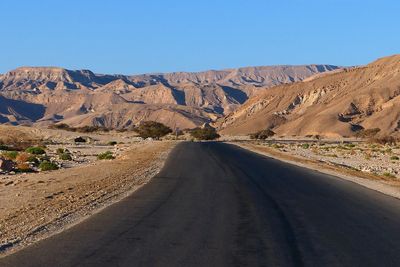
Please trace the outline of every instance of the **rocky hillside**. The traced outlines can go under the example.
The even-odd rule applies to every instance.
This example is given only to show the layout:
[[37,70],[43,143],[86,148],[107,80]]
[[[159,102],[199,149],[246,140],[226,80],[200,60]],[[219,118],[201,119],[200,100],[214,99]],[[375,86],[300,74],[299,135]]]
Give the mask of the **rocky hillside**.
[[297,82],[313,76],[339,69],[338,67],[329,65],[308,65],[304,66],[282,66],[254,67],[216,71],[210,71],[195,73],[188,73],[150,74],[129,76],[119,75],[99,75],[87,70],[72,71],[60,68],[46,67],[22,67],[0,76],[0,103],[6,103],[0,107],[0,123],[21,124],[48,124],[60,122],[68,123],[73,126],[94,125],[110,127],[126,127],[144,120],[156,120],[167,124],[172,127],[187,128],[192,128],[207,122],[213,121],[235,110],[249,98],[266,88],[285,83]]
[[381,128],[380,134],[399,134],[400,128],[400,54],[380,59],[366,66],[346,69],[318,77],[310,78],[303,82],[277,86],[265,91],[249,100],[241,107],[231,114],[219,121],[219,126],[222,133],[234,135],[247,134],[263,129],[270,128],[279,135],[290,136],[294,135],[301,136],[309,135],[340,136],[351,136],[361,129]]

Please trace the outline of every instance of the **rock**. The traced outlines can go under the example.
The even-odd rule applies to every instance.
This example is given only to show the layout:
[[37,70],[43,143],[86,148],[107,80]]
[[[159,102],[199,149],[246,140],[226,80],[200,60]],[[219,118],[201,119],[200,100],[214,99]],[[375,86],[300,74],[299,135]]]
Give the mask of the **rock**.
[[88,141],[86,139],[80,136],[80,137],[75,138],[74,141],[76,143],[85,143]]
[[13,161],[9,160],[3,159],[0,158],[0,171],[7,172],[9,172],[13,171],[16,166],[16,165]]

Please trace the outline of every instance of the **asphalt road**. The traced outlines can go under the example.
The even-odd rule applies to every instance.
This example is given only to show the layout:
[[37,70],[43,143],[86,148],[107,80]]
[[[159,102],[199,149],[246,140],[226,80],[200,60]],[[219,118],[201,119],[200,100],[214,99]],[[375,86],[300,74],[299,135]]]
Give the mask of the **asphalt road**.
[[148,184],[127,198],[72,228],[0,260],[0,266],[199,266],[400,266],[400,201],[344,180],[261,156],[229,144],[217,143],[182,143],[173,150],[163,170]]

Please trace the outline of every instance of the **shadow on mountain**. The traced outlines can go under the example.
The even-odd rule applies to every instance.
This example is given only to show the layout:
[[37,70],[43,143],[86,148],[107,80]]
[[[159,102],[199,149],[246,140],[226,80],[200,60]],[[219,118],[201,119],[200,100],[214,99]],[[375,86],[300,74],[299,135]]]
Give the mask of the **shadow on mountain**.
[[0,113],[4,115],[12,115],[16,117],[21,117],[26,118],[32,121],[36,121],[43,117],[45,112],[45,108],[44,106],[39,104],[29,103],[22,101],[9,99],[2,96],[0,96]]
[[173,96],[177,102],[178,105],[186,105],[185,94],[184,92],[179,90],[173,89],[172,88],[172,92]]
[[248,97],[245,93],[238,89],[233,88],[228,86],[221,86],[225,93],[229,96],[234,99],[239,103],[242,104],[248,99]]

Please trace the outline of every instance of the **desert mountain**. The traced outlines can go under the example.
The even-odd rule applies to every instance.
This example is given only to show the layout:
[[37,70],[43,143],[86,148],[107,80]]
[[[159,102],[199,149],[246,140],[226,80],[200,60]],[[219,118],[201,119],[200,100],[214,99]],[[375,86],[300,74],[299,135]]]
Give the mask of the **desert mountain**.
[[302,82],[276,86],[250,99],[241,107],[220,121],[219,126],[224,134],[248,134],[263,129],[270,128],[279,135],[289,136],[296,135],[352,136],[358,131],[363,129],[380,128],[382,134],[398,134],[400,129],[400,54],[380,59],[366,66],[345,69],[328,74],[314,77]]
[[285,83],[298,82],[315,75],[341,69],[335,66],[327,65],[307,65],[303,66],[278,66],[254,67],[193,73],[144,74],[131,76],[117,75],[99,75],[87,70],[81,70],[75,71],[52,67],[22,67],[0,76],[0,103],[6,103],[0,110],[0,123],[23,124],[48,124],[60,122],[68,123],[72,126],[95,125],[110,127],[126,127],[144,120],[154,120],[162,122],[172,127],[187,128],[193,128],[206,122],[210,122],[235,110],[249,98],[266,88]]

